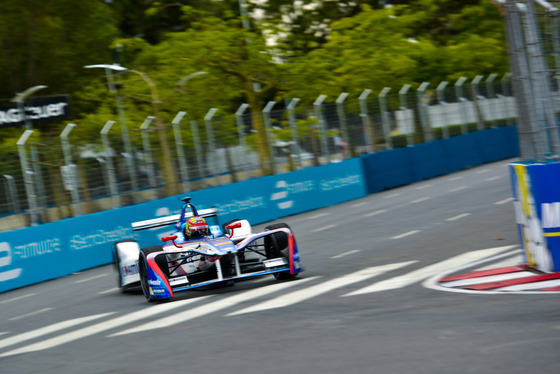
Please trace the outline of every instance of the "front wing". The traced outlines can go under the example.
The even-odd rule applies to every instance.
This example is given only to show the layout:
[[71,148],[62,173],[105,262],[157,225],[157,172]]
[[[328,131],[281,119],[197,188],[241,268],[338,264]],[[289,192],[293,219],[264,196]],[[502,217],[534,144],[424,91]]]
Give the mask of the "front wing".
[[[287,228],[280,228],[251,235],[236,245],[236,249],[232,252],[234,266],[233,275],[224,278],[220,261],[216,261],[217,273],[217,278],[208,281],[190,284],[187,275],[168,279],[156,262],[156,256],[168,253],[164,251],[149,253],[146,259],[147,263],[146,269],[150,295],[150,299],[168,299],[174,297],[174,292],[178,292],[200,287],[208,286],[214,284],[226,281],[234,281],[259,276],[289,271],[293,275],[300,273],[303,269],[301,265],[298,248],[293,233]],[[288,235],[288,258],[281,257],[263,260],[264,270],[242,272],[239,259],[239,252],[247,248],[255,241],[282,231]]]

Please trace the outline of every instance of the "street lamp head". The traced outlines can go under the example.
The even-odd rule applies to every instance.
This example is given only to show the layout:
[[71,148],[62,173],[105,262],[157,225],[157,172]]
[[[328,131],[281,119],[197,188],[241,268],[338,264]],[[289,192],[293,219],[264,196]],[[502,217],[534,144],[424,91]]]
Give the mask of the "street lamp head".
[[31,87],[20,93],[17,93],[15,97],[10,100],[12,102],[19,103],[25,101],[26,98],[30,96],[34,93],[42,89],[47,88],[47,86],[45,85],[38,85]]
[[112,70],[117,71],[124,71],[128,70],[128,69],[118,64],[96,64],[94,65],[87,65],[83,67],[86,68],[103,68]]
[[186,82],[195,77],[201,75],[208,74],[207,72],[203,71],[198,71],[180,79],[177,83],[178,85],[182,87]]

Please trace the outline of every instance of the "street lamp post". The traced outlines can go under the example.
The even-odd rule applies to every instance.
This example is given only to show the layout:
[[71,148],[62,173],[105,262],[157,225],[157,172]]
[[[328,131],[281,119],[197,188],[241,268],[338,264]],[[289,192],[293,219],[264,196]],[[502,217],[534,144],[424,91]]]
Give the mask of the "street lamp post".
[[137,184],[135,161],[125,120],[124,111],[122,107],[122,99],[114,82],[113,75],[113,71],[120,72],[128,71],[128,69],[117,64],[97,64],[95,65],[86,65],[85,68],[101,68],[105,69],[109,90],[114,93],[115,93],[118,113],[121,125],[121,132],[125,150],[128,155],[125,159],[128,167],[128,170],[131,181],[133,193],[132,194],[133,200],[136,204],[136,192],[138,188],[138,182]]
[[[18,108],[18,112],[21,120],[24,123],[27,130],[32,130],[33,127],[29,117],[25,114],[25,103],[26,99],[38,91],[48,87],[45,85],[35,85],[18,94],[9,101],[16,103]],[[37,199],[40,206],[45,206],[45,198],[46,194],[44,188],[41,171],[38,161],[38,156],[36,146],[31,146],[30,149],[32,166],[36,184],[37,192]]]

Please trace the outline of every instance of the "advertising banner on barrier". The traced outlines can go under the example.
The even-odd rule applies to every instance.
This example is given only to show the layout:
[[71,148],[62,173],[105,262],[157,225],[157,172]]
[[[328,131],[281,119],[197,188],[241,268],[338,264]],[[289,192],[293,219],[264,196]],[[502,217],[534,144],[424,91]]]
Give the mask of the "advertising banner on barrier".
[[[67,275],[74,272],[113,262],[112,243],[127,238],[136,238],[141,246],[158,245],[161,237],[173,231],[173,227],[133,232],[130,227],[132,222],[180,213],[182,195],[106,211],[0,234],[0,292]],[[294,214],[337,204],[366,196],[366,189],[360,159],[352,160],[271,176],[249,180],[190,193],[193,203],[200,209],[218,207],[220,224],[236,218],[249,220],[254,225]]]
[[560,272],[560,163],[540,164],[512,163],[510,169],[516,216],[520,237],[528,265],[533,266],[544,272]]

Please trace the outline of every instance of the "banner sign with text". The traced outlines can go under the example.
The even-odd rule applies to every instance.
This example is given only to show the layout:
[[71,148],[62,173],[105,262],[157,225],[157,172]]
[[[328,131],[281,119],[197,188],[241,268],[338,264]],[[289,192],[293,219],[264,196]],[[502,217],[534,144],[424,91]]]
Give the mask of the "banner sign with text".
[[26,124],[26,120],[32,124],[42,123],[66,119],[70,117],[70,111],[69,98],[66,94],[27,101],[23,104],[25,113],[21,113],[20,109],[16,103],[8,105],[4,105],[0,106],[0,128],[14,126],[22,126]]

